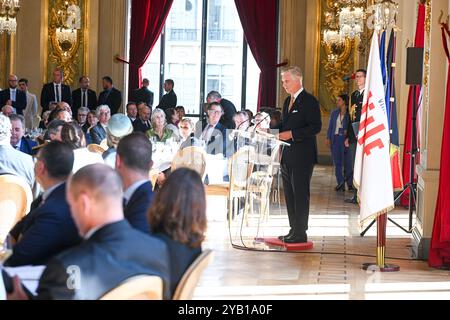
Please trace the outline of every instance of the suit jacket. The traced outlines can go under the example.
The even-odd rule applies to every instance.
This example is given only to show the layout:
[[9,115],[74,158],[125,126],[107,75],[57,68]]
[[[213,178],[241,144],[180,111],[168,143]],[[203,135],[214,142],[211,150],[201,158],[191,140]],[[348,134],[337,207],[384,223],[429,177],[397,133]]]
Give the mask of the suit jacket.
[[146,87],[142,87],[139,89],[137,89],[133,91],[133,93],[132,98],[135,103],[145,102],[149,107],[152,107],[153,105],[154,97],[154,93],[147,88]]
[[[72,92],[72,99],[73,103],[72,108],[72,113],[74,117],[74,119],[77,115],[78,110],[81,106],[82,103],[81,94],[82,91],[80,87]],[[96,92],[90,89],[87,89],[87,96],[88,100],[87,103],[87,107],[91,110],[95,110],[97,106],[97,97]]]
[[38,152],[35,150],[32,149],[38,145],[39,144],[35,141],[31,140],[24,137],[22,137],[21,140],[20,151],[29,155],[34,155]]
[[124,215],[132,227],[146,233],[151,234],[150,226],[147,220],[147,212],[152,202],[153,198],[152,183],[149,181],[140,186],[132,195],[124,209]]
[[91,142],[95,144],[100,144],[102,140],[106,138],[106,132],[102,125],[99,123],[91,129],[89,135],[90,133]]
[[66,249],[78,244],[81,240],[74,222],[71,216],[70,209],[65,197],[66,188],[66,184],[64,183],[53,190],[43,204],[31,212],[16,225],[11,232],[11,235],[18,240],[13,249],[13,253],[5,263],[7,266],[39,265],[46,264],[50,258]]
[[136,132],[142,132],[144,133],[150,129],[151,129],[150,120],[148,120],[148,124],[144,123],[140,118],[138,118],[132,123],[133,127],[133,131]]
[[120,91],[114,87],[112,87],[110,91],[105,90],[101,92],[98,98],[98,105],[108,105],[110,109],[111,113],[111,115],[113,115],[117,113],[122,103],[122,95],[121,91]]
[[[80,299],[95,300],[100,298],[130,277],[140,275],[154,275],[159,276],[163,279],[165,300],[170,298],[169,289],[170,285],[169,274],[169,259],[166,245],[159,239],[152,237],[132,228],[126,220],[109,224],[96,231],[93,235],[79,245],[68,250],[58,255],[48,263],[40,279],[37,291],[37,299],[58,299],[71,300]],[[68,288],[68,283],[76,284],[73,288]],[[72,266],[72,274],[67,274]]]
[[170,108],[175,108],[177,105],[177,97],[174,91],[172,90],[162,96],[161,100],[157,108],[159,108],[163,110],[164,111]]
[[31,156],[19,151],[14,149],[11,145],[0,145],[0,174],[10,174],[22,177],[29,185],[32,190],[35,182],[34,164],[33,160]]
[[360,95],[359,90],[357,90],[352,93],[350,103],[349,110],[349,114],[350,120],[347,125],[347,136],[346,136],[349,140],[350,143],[356,143],[357,139],[355,134],[354,131],[352,123],[356,123],[360,121],[362,107],[364,95],[364,90]]
[[37,103],[37,99],[36,95],[32,94],[33,93],[26,92],[27,104],[25,109],[23,113],[24,114],[25,122],[25,126],[28,130],[33,128],[33,124],[34,118],[37,113],[38,104]]
[[233,129],[235,128],[235,124],[233,118],[237,111],[233,103],[230,101],[226,99],[221,99],[220,103],[223,109],[224,113],[220,121],[220,123],[228,129]]
[[[12,107],[16,108],[16,113],[22,115],[27,105],[27,101],[26,92],[22,91],[17,88],[16,91],[16,100],[12,102]],[[0,92],[0,106],[2,107],[7,104],[5,103],[9,100],[11,100],[10,93],[10,89],[8,88],[1,91]]]
[[[43,113],[48,110],[49,103],[52,101],[56,101],[54,83],[52,82],[44,85],[41,92],[41,100],[42,113]],[[72,106],[72,98],[71,91],[70,87],[64,84],[61,84],[61,101],[63,101],[67,103],[71,106]]]
[[[231,151],[233,146],[230,146],[231,140],[227,139],[226,132],[227,129],[221,124],[217,123],[209,140],[207,143],[206,149],[206,153],[215,155],[221,153],[226,157],[228,157],[227,151]],[[201,126],[196,126],[195,136],[199,139],[201,139],[202,134],[208,124],[207,122],[202,122],[202,130],[197,130]]]
[[303,90],[295,100],[292,110],[289,113],[290,96],[286,99],[283,107],[281,132],[292,131],[293,140],[285,141],[291,145],[284,148],[282,156],[282,163],[292,166],[302,167],[317,163],[317,148],[316,135],[320,132],[322,127],[320,106],[316,98],[310,94]]
[[184,274],[188,268],[201,253],[202,251],[201,247],[195,248],[191,248],[188,246],[174,240],[164,233],[156,233],[155,236],[165,242],[167,246],[169,254],[170,266],[170,292],[172,297],[179,282]]
[[[336,125],[337,121],[337,120],[340,114],[340,109],[338,108],[331,113],[327,134],[327,139],[331,140],[331,144],[332,146],[335,138]],[[349,116],[347,112],[343,117],[342,122],[342,127],[344,131],[347,130],[348,123],[349,121]]]

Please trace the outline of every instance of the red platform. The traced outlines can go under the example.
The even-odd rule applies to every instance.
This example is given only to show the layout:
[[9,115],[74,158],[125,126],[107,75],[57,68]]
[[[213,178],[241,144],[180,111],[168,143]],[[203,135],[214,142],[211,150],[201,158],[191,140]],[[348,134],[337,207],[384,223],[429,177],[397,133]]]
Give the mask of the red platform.
[[254,240],[262,241],[268,245],[273,246],[281,247],[287,250],[288,251],[302,251],[309,250],[313,249],[313,242],[309,241],[304,243],[286,243],[282,241],[277,238],[268,237],[264,237],[262,238],[258,238]]

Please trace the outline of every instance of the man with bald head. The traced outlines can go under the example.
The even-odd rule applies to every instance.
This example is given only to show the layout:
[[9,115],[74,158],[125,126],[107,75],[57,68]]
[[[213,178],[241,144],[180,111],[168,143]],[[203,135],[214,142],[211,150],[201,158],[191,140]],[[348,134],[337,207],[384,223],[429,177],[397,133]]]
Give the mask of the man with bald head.
[[58,103],[63,101],[68,103],[70,107],[72,104],[72,98],[71,91],[70,87],[63,83],[64,78],[64,74],[62,69],[55,69],[53,72],[53,81],[44,85],[41,92],[41,100],[42,114],[49,109],[49,103],[53,101]]
[[22,115],[27,105],[27,100],[25,92],[18,89],[18,79],[16,75],[13,74],[8,77],[9,86],[10,87],[0,92],[0,106],[4,106],[4,105],[8,104],[15,108],[17,114]]
[[[169,259],[166,245],[160,240],[133,229],[124,218],[122,206],[122,182],[120,176],[111,168],[102,164],[94,164],[82,168],[69,179],[67,197],[73,218],[80,234],[85,240],[80,244],[58,255],[48,263],[40,279],[37,291],[38,299],[62,299],[67,300],[77,299],[96,300],[131,277],[139,275],[155,275],[163,278],[164,292],[164,298],[169,299]],[[19,284],[19,279],[15,278],[15,291],[9,298],[25,298]]]

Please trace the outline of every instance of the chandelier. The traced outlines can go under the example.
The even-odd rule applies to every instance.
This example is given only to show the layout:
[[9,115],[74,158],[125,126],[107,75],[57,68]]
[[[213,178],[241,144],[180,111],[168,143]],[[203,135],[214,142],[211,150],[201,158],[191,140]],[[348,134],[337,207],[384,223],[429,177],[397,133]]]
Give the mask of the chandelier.
[[365,6],[366,0],[341,0],[343,5],[339,13],[339,23],[340,35],[342,38],[359,39],[361,34],[364,30]]
[[393,28],[397,29],[396,22],[396,17],[398,16],[399,8],[398,4],[391,0],[377,0],[373,6],[369,7],[367,11],[373,13],[371,17],[368,18],[367,24],[370,29],[375,29],[376,31],[385,30],[389,28]]
[[78,34],[77,30],[81,28],[81,20],[80,7],[75,4],[71,4],[67,1],[65,1],[62,10],[58,10],[57,15],[56,38],[65,56],[67,56],[70,49],[74,47],[78,39]]
[[20,7],[19,0],[0,0],[0,34],[5,32],[9,34],[17,32],[16,31],[17,26],[16,17]]

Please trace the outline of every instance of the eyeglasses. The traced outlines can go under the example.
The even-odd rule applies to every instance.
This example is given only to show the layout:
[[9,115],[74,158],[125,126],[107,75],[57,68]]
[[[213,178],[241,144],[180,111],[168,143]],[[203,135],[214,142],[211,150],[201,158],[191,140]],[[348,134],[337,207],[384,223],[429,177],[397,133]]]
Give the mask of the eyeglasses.
[[213,114],[215,115],[220,114],[223,112],[220,110],[208,110],[208,114],[213,115]]

